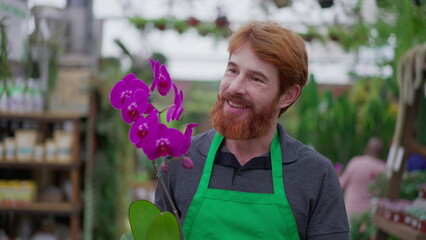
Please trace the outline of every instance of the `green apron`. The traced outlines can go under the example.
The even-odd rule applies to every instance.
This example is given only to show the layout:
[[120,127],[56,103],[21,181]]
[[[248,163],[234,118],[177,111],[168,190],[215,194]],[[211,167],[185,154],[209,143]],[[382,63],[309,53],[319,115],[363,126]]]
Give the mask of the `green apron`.
[[186,240],[228,240],[273,239],[300,240],[295,219],[286,197],[283,184],[281,151],[278,130],[275,134],[270,150],[271,154],[273,186],[274,193],[255,193],[234,191],[208,188],[215,157],[223,138],[223,137],[216,133],[209,151],[199,185],[196,193],[187,212],[183,227],[183,230]]

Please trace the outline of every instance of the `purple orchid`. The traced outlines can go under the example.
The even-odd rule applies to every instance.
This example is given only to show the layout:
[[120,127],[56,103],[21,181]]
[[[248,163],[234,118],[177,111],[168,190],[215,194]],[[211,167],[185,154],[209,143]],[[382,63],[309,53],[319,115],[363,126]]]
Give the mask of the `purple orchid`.
[[151,92],[152,90],[153,92],[156,87],[160,95],[165,96],[166,96],[169,91],[170,91],[172,83],[170,76],[165,66],[158,61],[155,61],[151,59],[149,60],[151,64],[154,77],[154,79],[150,88]]
[[132,143],[136,145],[137,148],[140,148],[142,142],[145,138],[145,137],[151,133],[156,134],[157,130],[158,132],[159,120],[158,111],[154,110],[146,117],[140,116],[132,126],[130,129],[129,134],[129,138]]
[[167,163],[163,162],[160,167],[160,169],[164,172],[168,172],[169,171],[169,167]]
[[194,126],[195,127],[199,125],[195,123],[190,123],[186,125],[186,129],[184,135],[184,140],[181,151],[181,154],[188,154],[189,148],[191,143],[191,139]]
[[187,169],[192,169],[193,167],[193,163],[192,159],[191,159],[188,157],[184,157],[182,161],[182,166]]
[[145,114],[149,114],[153,111],[157,109],[150,103],[149,103],[147,108],[144,113]]
[[144,90],[140,89],[139,89],[134,92],[134,93],[132,97],[127,97],[121,109],[122,117],[123,121],[127,123],[128,124],[130,124],[136,121],[146,110],[148,106],[149,93]]
[[148,85],[141,80],[136,78],[135,74],[131,73],[129,73],[121,80],[116,83],[113,87],[110,93],[110,101],[112,106],[116,109],[122,109],[123,105],[127,98],[132,97],[135,91],[139,89],[141,89],[145,91],[145,92],[149,92],[149,90]]
[[181,151],[181,145],[184,139],[184,135],[177,130],[173,128],[168,128],[165,124],[160,124],[159,127],[158,132],[156,133],[149,134],[141,144],[141,148],[142,148],[144,152],[150,160],[154,160],[160,157],[170,156],[173,157],[178,157],[182,155],[180,149]]
[[175,95],[174,103],[169,109],[167,115],[167,122],[169,122],[173,120],[179,120],[181,115],[182,114],[184,110],[182,106],[183,102],[183,93],[181,89],[179,93],[175,84],[173,84],[174,91]]
[[[158,61],[150,60],[154,78],[150,87],[145,83],[139,79],[132,73],[127,74],[124,78],[115,84],[110,93],[110,101],[112,106],[117,109],[121,109],[121,113],[123,121],[130,125],[133,124],[129,130],[129,138],[136,148],[141,148],[150,160],[155,160],[161,157],[181,158],[183,168],[193,168],[193,161],[188,157],[188,153],[191,142],[193,129],[198,124],[192,123],[186,125],[186,129],[184,134],[173,128],[169,128],[164,124],[160,123],[160,113],[152,103],[152,99],[150,93],[156,89],[161,96],[165,96],[170,92],[172,85],[174,92],[174,103],[168,108],[166,119],[168,123],[175,120],[181,120],[181,116],[184,110],[183,105],[183,92],[173,83],[165,66]],[[163,171],[167,171],[168,166],[166,164],[161,167]]]

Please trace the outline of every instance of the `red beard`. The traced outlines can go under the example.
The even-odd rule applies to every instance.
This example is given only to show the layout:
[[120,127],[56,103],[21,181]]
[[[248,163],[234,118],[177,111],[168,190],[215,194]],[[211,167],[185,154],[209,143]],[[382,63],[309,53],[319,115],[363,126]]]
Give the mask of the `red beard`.
[[[210,118],[213,126],[224,138],[239,140],[246,140],[258,138],[266,135],[271,128],[271,125],[276,123],[277,108],[279,97],[276,97],[272,103],[257,111],[254,108],[254,104],[242,96],[225,93],[221,98],[218,93],[218,99],[214,107],[210,111]],[[224,111],[224,103],[228,100],[243,105],[248,106],[250,113],[249,117],[240,120],[235,114]]]

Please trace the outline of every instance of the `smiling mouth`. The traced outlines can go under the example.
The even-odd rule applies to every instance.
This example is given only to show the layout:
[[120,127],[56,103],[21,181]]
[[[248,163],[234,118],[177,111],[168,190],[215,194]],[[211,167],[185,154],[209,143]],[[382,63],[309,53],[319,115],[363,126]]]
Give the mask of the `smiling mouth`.
[[240,105],[236,103],[232,102],[228,100],[229,101],[227,101],[229,105],[235,108],[245,109],[249,107],[248,106]]

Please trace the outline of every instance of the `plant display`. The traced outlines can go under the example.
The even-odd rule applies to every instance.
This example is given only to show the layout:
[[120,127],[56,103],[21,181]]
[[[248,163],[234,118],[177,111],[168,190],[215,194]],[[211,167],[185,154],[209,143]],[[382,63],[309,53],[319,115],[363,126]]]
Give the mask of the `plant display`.
[[[400,198],[412,201],[417,198],[422,185],[426,182],[426,171],[417,171],[409,173],[405,173],[402,178],[401,185],[401,189]],[[385,196],[385,191],[388,187],[389,182],[389,178],[384,174],[379,174],[375,179],[368,187],[371,194],[375,197],[381,198]]]
[[194,29],[200,36],[205,36],[210,35],[216,38],[225,38],[231,35],[231,31],[228,24],[230,24],[226,16],[218,16],[217,19],[212,22],[202,21],[194,17],[190,17],[186,19],[178,19],[174,17],[166,18],[162,17],[157,19],[148,19],[140,17],[133,17],[129,18],[129,22],[133,24],[137,29],[144,30],[150,28],[154,28],[163,31],[169,29],[173,29],[182,34],[190,29]]
[[[123,121],[131,126],[129,132],[129,138],[136,148],[140,148],[153,163],[155,175],[163,192],[172,205],[171,199],[165,187],[157,166],[156,159],[164,158],[160,168],[164,171],[168,171],[167,163],[178,158],[182,158],[182,167],[190,169],[193,167],[193,162],[188,156],[188,151],[191,143],[192,129],[198,125],[194,123],[187,124],[185,132],[183,133],[176,129],[172,128],[161,122],[161,114],[167,111],[166,120],[169,124],[172,121],[179,121],[183,112],[183,92],[173,83],[165,66],[158,61],[150,60],[151,65],[154,78],[150,87],[146,83],[139,79],[132,73],[128,74],[121,80],[117,82],[111,90],[110,95],[110,102],[113,107],[121,111],[121,116]],[[182,233],[177,212],[173,206],[174,217],[171,212],[162,212],[154,205],[148,201],[134,201],[129,208],[129,216],[132,232],[122,236],[123,239],[131,239],[132,235],[136,240],[147,239],[177,239],[182,238]],[[172,104],[161,110],[157,109],[153,104],[153,97],[156,91],[161,96],[167,96],[170,92],[174,93],[174,100]],[[164,157],[168,157],[166,161]]]

